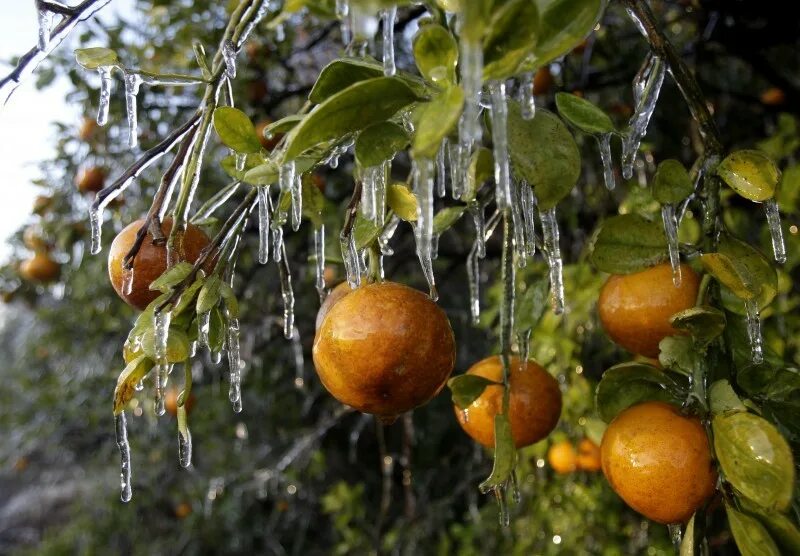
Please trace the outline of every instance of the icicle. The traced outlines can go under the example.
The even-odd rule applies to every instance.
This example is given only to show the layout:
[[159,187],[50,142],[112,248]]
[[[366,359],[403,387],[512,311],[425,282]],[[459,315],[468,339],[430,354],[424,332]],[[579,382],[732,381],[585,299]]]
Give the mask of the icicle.
[[459,63],[462,85],[465,95],[465,104],[459,127],[459,142],[462,148],[462,168],[467,168],[463,164],[464,159],[469,159],[472,146],[482,138],[482,128],[479,120],[483,70],[483,47],[481,43],[462,39],[460,43],[460,54]]
[[347,49],[347,54],[351,56],[362,57],[366,57],[369,52],[374,52],[374,38],[378,29],[379,21],[375,14],[372,10],[373,6],[359,2],[355,2],[350,5],[351,20],[350,19],[352,39]]
[[133,288],[134,275],[134,271],[133,267],[127,268],[123,262],[122,268],[123,284],[122,282],[123,290],[124,295],[131,295]]
[[564,309],[564,301],[563,264],[560,250],[558,225],[556,217],[556,208],[554,207],[547,210],[539,212],[543,232],[544,244],[544,249],[550,271],[551,294],[552,298],[553,310],[555,314],[561,314]]
[[222,44],[221,52],[225,66],[225,76],[230,80],[235,78],[237,73],[236,60],[237,55],[234,44],[231,40],[227,40]]
[[295,368],[295,378],[294,383],[296,388],[301,389],[304,387],[304,362],[303,349],[298,328],[294,326],[291,337],[292,345],[292,350]]
[[524,223],[525,249],[527,256],[532,258],[535,254],[536,250],[535,220],[536,208],[536,199],[532,188],[527,182],[523,181],[519,185],[520,205]]
[[414,227],[416,242],[416,251],[424,274],[430,288],[430,297],[434,300],[438,300],[438,293],[436,289],[432,261],[433,223],[434,213],[433,200],[434,178],[434,166],[432,161],[428,159],[414,160],[414,190],[417,200],[417,219]]
[[675,287],[680,287],[682,279],[681,274],[680,259],[678,239],[678,225],[675,206],[669,203],[663,205],[661,210],[664,229],[667,240],[670,260],[672,268],[673,280]]
[[169,330],[171,319],[171,311],[164,310],[154,314],[154,348],[156,364],[155,383],[155,413],[159,416],[163,415],[165,411],[165,389],[169,372],[168,353],[167,354]]
[[279,184],[281,192],[291,192],[294,186],[296,174],[296,165],[294,159],[282,165],[279,169]]
[[607,190],[611,191],[615,189],[616,184],[611,151],[611,143],[612,133],[604,133],[598,140],[599,149],[604,173],[604,180]]
[[[528,249],[526,241],[525,228],[525,221],[521,211],[521,206],[520,197],[521,193],[519,184],[510,192],[511,196],[509,199],[512,211],[513,243],[518,266],[522,268],[526,266]],[[523,183],[523,188],[531,190],[527,183]]]
[[386,208],[386,190],[391,170],[391,161],[386,160],[376,171],[375,190],[375,222],[380,228],[385,224]]
[[38,30],[38,49],[43,52],[47,51],[49,45],[51,40],[51,36],[55,14],[46,7],[37,8]]
[[361,283],[360,266],[354,235],[351,230],[350,234],[340,236],[340,243],[347,281],[349,285],[353,289],[359,287]]
[[210,311],[202,314],[198,316],[198,344],[201,346],[209,346],[210,317]]
[[101,238],[102,220],[102,209],[93,207],[90,210],[90,217],[91,239],[90,253],[93,255],[98,254],[102,248]]
[[502,527],[508,527],[510,524],[510,516],[506,498],[506,490],[505,485],[501,487],[496,487],[492,489],[493,493],[498,504],[498,514],[499,522]]
[[100,77],[100,92],[97,117],[97,123],[100,127],[106,125],[108,119],[111,91],[112,93],[113,83],[112,72],[113,66],[101,66],[97,68],[97,70]]
[[517,505],[521,503],[521,494],[515,469],[511,474],[510,482],[512,502]]
[[671,541],[677,553],[681,552],[680,550],[682,542],[682,532],[680,523],[674,523],[668,525],[668,530],[670,535]]
[[342,41],[345,47],[348,46],[351,41],[350,11],[349,0],[336,0],[336,14],[340,21]]
[[292,205],[292,227],[293,231],[297,231],[300,226],[302,218],[302,179],[300,174],[296,174],[294,181],[292,183],[291,195]]
[[192,341],[189,345],[189,354],[190,358],[195,357],[197,353],[198,343],[197,341]]
[[476,243],[468,256],[466,263],[470,301],[470,313],[473,325],[479,324],[480,320],[480,256],[476,247],[483,242],[476,240]]
[[144,390],[144,385],[143,380],[144,379],[140,380],[135,384],[134,389],[135,391],[140,392]]
[[763,362],[763,342],[761,330],[760,310],[757,299],[752,298],[744,301],[746,313],[747,331],[749,340],[751,347],[751,356],[753,364],[759,364]]
[[295,300],[293,291],[292,278],[287,259],[279,267],[279,271],[282,297],[284,305],[284,312],[283,316],[284,324],[284,337],[291,340],[294,327],[294,310]]
[[785,263],[787,258],[783,234],[781,225],[779,208],[776,200],[773,198],[764,202],[763,204],[771,237],[772,245],[775,261],[781,264]]
[[179,463],[181,467],[186,468],[191,467],[192,457],[192,441],[191,434],[187,426],[184,426],[184,430],[182,433],[179,429],[178,439],[179,443]]
[[258,194],[258,213],[259,235],[259,242],[258,259],[260,264],[264,264],[268,262],[269,256],[269,233],[270,227],[269,186],[259,186],[257,190]]
[[316,279],[315,285],[321,302],[325,299],[327,290],[324,276],[325,264],[325,227],[323,223],[314,228],[313,236],[315,261]]
[[395,232],[401,220],[396,214],[393,214],[388,223],[384,226],[383,231],[379,237],[378,240],[382,256],[390,256],[394,254],[394,252],[389,243]]
[[247,158],[247,154],[243,153],[234,153],[235,169],[240,172],[244,171],[246,167]]
[[394,28],[397,12],[397,7],[393,6],[383,10],[382,14],[383,28],[383,60],[384,74],[387,76],[394,76],[396,72],[394,40]]
[[520,94],[521,114],[524,120],[531,120],[535,117],[536,103],[535,105],[534,82],[535,73],[531,72],[528,72],[523,74],[520,80]]
[[486,225],[483,207],[477,203],[473,203],[468,209],[473,219],[476,232],[476,253],[479,258],[485,258],[486,252],[485,242],[486,240]]
[[226,338],[226,344],[229,366],[230,379],[229,394],[229,399],[232,404],[234,412],[238,413],[242,411],[241,380],[241,359],[239,333],[239,323],[237,318],[230,317],[227,319]]
[[285,39],[285,28],[283,24],[279,24],[275,29],[275,38],[277,43],[283,42]]
[[524,370],[528,367],[526,364],[529,358],[529,353],[530,343],[532,332],[531,328],[517,333],[517,339],[519,351],[520,370]]
[[377,182],[376,170],[382,171],[382,166],[372,167],[364,168],[362,172],[361,207],[362,215],[368,220],[374,221],[376,218],[376,180]]
[[629,128],[623,139],[622,161],[623,175],[625,179],[630,179],[633,175],[633,166],[640,143],[646,133],[648,125],[655,108],[664,79],[667,66],[659,56],[652,55],[652,64],[642,77],[647,79],[642,86],[642,81],[637,80],[634,86],[636,96],[636,91],[641,90],[638,96],[634,113],[629,121]]
[[510,169],[507,130],[507,105],[506,84],[501,81],[494,81],[488,85],[491,95],[492,135],[495,166],[496,198],[497,206],[502,209],[512,206],[513,202]]
[[446,171],[449,140],[445,137],[442,141],[441,145],[437,154],[436,163],[437,172],[436,181],[436,193],[439,198],[444,197],[446,193],[446,177],[447,179]]
[[120,481],[121,493],[120,497],[123,502],[129,502],[132,497],[131,472],[131,459],[130,446],[128,440],[126,416],[123,410],[115,418],[115,429],[116,441],[120,452],[121,462]]
[[274,220],[271,225],[273,245],[273,257],[276,262],[281,262],[284,243],[283,236],[283,227]]
[[137,97],[141,83],[141,79],[139,75],[135,73],[128,73],[126,72],[124,76],[126,105],[127,117],[129,132],[129,147],[133,149],[138,145],[138,128],[137,105]]
[[448,146],[448,160],[450,169],[451,181],[451,195],[453,199],[459,200],[464,192],[464,187],[466,176],[462,167],[462,148],[460,144],[451,142]]

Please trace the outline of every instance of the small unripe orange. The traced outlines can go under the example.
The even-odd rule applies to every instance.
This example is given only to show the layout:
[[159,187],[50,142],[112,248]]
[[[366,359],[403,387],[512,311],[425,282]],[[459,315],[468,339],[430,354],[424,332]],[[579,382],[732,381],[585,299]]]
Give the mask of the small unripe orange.
[[276,133],[267,138],[264,134],[264,130],[273,122],[270,120],[263,120],[256,125],[256,133],[264,149],[271,152],[277,145],[283,137],[284,133]]
[[75,179],[75,183],[77,188],[80,193],[96,193],[103,189],[106,175],[105,169],[95,166],[91,166],[80,170]]

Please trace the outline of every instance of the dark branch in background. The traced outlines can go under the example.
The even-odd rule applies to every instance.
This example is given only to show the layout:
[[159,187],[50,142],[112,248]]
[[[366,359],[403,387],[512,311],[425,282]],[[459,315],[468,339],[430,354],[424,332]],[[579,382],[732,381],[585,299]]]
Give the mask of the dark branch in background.
[[[44,50],[34,47],[20,57],[15,68],[10,73],[0,80],[0,106],[5,105],[17,87],[25,77],[31,74],[38,66],[69,34],[77,23],[90,18],[112,0],[85,0],[74,7],[58,6],[49,2],[44,2],[44,7],[51,11],[63,15],[62,19],[52,31],[49,44]],[[2,93],[4,89],[9,89],[7,93]]]

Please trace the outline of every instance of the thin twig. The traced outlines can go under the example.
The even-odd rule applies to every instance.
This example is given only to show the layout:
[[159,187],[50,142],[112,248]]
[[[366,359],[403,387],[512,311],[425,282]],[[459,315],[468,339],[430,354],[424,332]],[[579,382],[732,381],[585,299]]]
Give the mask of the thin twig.
[[361,198],[362,181],[357,180],[355,184],[351,198],[345,210],[345,218],[340,237],[341,240],[349,239],[350,235],[352,234]]

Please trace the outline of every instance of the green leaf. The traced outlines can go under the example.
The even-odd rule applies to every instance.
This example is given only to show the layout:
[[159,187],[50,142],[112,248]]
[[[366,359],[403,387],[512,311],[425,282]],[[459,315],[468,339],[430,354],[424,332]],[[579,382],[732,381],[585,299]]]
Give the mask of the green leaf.
[[668,159],[659,164],[653,180],[652,190],[654,198],[661,204],[675,204],[682,201],[692,194],[694,187],[691,178],[685,168],[679,161],[672,159]]
[[219,303],[221,296],[221,285],[222,281],[218,275],[214,274],[208,277],[200,290],[197,300],[196,307],[196,314],[201,315],[209,311]]
[[539,24],[539,14],[536,4],[530,0],[509,0],[500,5],[495,5],[494,13],[488,32],[483,40],[484,59],[483,74],[483,80],[497,80],[506,79],[514,75],[523,61],[533,50],[536,44]]
[[186,261],[183,261],[168,269],[160,276],[150,284],[149,289],[152,291],[160,291],[165,294],[170,291],[172,287],[178,284],[188,277],[194,266]]
[[314,182],[310,174],[305,174],[302,178],[302,214],[312,222],[316,226],[323,224],[322,215],[325,203],[325,199],[323,194]]
[[107,48],[97,47],[77,49],[74,52],[77,63],[87,70],[94,70],[102,66],[112,66],[118,64],[118,57],[115,51]]
[[708,305],[692,307],[675,314],[670,317],[670,323],[674,328],[687,331],[690,334],[702,345],[707,345],[715,338],[722,334],[726,325],[726,318],[724,312]]
[[444,208],[435,215],[433,222],[433,233],[439,235],[453,226],[464,213],[467,207],[462,205]]
[[594,104],[573,94],[562,92],[555,94],[555,101],[560,115],[570,123],[585,133],[596,135],[610,133],[615,131],[615,127],[609,116]]
[[758,298],[767,304],[773,299],[777,292],[777,273],[765,256],[749,245],[727,234],[722,234],[718,244],[718,252],[701,255],[701,262],[706,270],[738,297],[745,300]]
[[209,350],[215,353],[219,352],[223,346],[225,338],[225,324],[220,310],[216,306],[210,311],[209,322]]
[[736,544],[742,556],[780,556],[780,552],[766,529],[759,520],[736,510],[726,502],[725,507],[729,524]]
[[[183,362],[189,358],[190,354],[190,343],[185,332],[174,327],[170,327],[167,342],[167,362],[171,364]],[[154,332],[151,328],[142,337],[141,344],[143,352],[152,360],[156,360],[154,337]]]
[[246,155],[244,170],[238,170],[236,167],[236,157],[233,155],[229,155],[223,158],[221,162],[222,169],[226,172],[227,175],[237,180],[244,181],[245,176],[248,171],[256,167],[265,163],[266,159],[259,153],[252,153]]
[[228,147],[239,153],[255,153],[261,151],[261,144],[255,131],[255,127],[250,119],[244,112],[232,107],[223,106],[218,108],[214,111],[213,120],[214,127],[222,142]]
[[403,127],[391,122],[381,122],[367,128],[360,133],[355,143],[355,159],[360,168],[376,167],[393,158],[397,152],[405,149],[409,143],[409,137]]
[[297,114],[293,114],[271,123],[264,127],[263,134],[265,138],[270,138],[276,135],[289,132],[298,124],[303,120],[304,116]]
[[363,217],[359,211],[354,224],[353,233],[355,240],[356,248],[359,250],[364,249],[372,245],[380,235],[382,228],[374,223],[374,222]]
[[417,218],[417,201],[415,196],[405,184],[398,183],[387,186],[387,204],[398,217],[407,222],[414,222]]
[[595,397],[597,410],[601,419],[608,423],[620,412],[640,402],[653,400],[662,401],[678,405],[686,399],[686,390],[687,382],[677,375],[672,376],[650,365],[636,362],[627,362],[615,366],[605,371],[602,378],[597,387]]
[[283,156],[283,162],[291,161],[306,151],[322,143],[336,140],[348,134],[363,130],[376,123],[389,119],[401,109],[421,98],[401,79],[394,77],[380,77],[365,81],[361,81],[335,94],[320,104],[310,113],[286,137],[286,149]]
[[515,325],[518,330],[522,331],[534,329],[538,324],[545,310],[549,305],[549,280],[544,277],[535,281],[526,283],[526,289],[515,305]]
[[678,556],[695,556],[695,537],[694,528],[696,513],[688,522],[681,541],[681,544]]
[[183,311],[189,307],[194,305],[195,296],[203,285],[203,280],[198,278],[183,292],[173,310],[173,319],[184,312]]
[[477,399],[481,396],[487,386],[492,385],[498,385],[502,386],[502,384],[478,375],[468,374],[464,374],[452,378],[448,380],[447,384],[450,389],[453,402],[459,409],[466,409]]
[[717,166],[717,174],[735,191],[740,195],[752,201],[761,202],[773,197],[780,181],[780,172],[774,162],[762,152],[754,150],[740,150],[730,154]]
[[279,174],[279,169],[275,163],[271,160],[267,160],[267,161],[244,172],[242,179],[245,183],[262,186],[271,185],[278,182]]
[[[323,69],[309,95],[309,100],[313,103],[318,104],[322,103],[334,95],[346,89],[359,82],[370,80],[384,76],[383,65],[373,60],[351,58],[335,59]],[[418,94],[424,94],[424,84],[416,77],[404,74],[398,74],[397,79],[401,80]]]
[[424,78],[436,84],[457,83],[456,68],[458,57],[458,45],[452,34],[442,26],[437,24],[423,25],[413,40],[413,49],[414,57],[417,67]]
[[238,318],[239,314],[239,308],[238,301],[232,288],[227,282],[223,281],[220,284],[220,294],[224,303],[228,318]]
[[709,395],[711,410],[714,415],[718,415],[735,412],[741,412],[746,411],[746,407],[735,392],[730,384],[728,380],[718,380],[713,383],[709,389]]
[[800,554],[800,532],[795,524],[786,516],[780,513],[763,509],[759,507],[751,501],[743,497],[739,497],[740,506],[744,511],[747,514],[758,519],[769,532],[772,538],[782,551],[782,554]]
[[524,65],[525,69],[532,70],[542,66],[553,60],[562,56],[574,48],[592,31],[599,21],[607,3],[603,0],[535,0],[539,13],[539,34],[537,42],[532,54]]
[[598,270],[612,274],[627,274],[639,271],[664,261],[667,257],[667,243],[662,226],[637,214],[626,214],[609,218],[601,224],[598,234],[591,248],[590,260]]
[[154,365],[153,361],[145,355],[140,355],[131,361],[120,374],[118,378],[114,393],[113,410],[114,416],[122,412],[135,394],[135,386],[144,378]]
[[475,200],[477,193],[483,184],[493,178],[494,174],[494,163],[492,151],[484,147],[479,147],[472,153],[467,175],[467,182],[465,190],[461,198],[465,202],[470,203]]
[[791,501],[795,476],[792,452],[786,441],[775,428],[766,420],[753,414],[741,412],[715,416],[712,421],[715,451],[727,481],[742,494],[766,509],[783,511],[787,509]]
[[510,478],[517,461],[517,454],[514,442],[510,423],[507,415],[500,413],[495,416],[494,423],[495,441],[494,462],[491,475],[479,485],[479,489],[484,493],[497,488],[502,488]]
[[684,336],[667,336],[660,341],[659,346],[659,363],[665,368],[691,377],[700,364],[699,356],[694,342],[691,338]]
[[571,133],[559,118],[547,110],[537,109],[534,119],[526,120],[522,117],[519,104],[512,100],[508,104],[508,129],[509,151],[516,176],[526,181],[534,188],[538,201],[539,210],[544,211],[553,207],[570,193],[580,175],[581,162],[578,148]]
[[419,104],[414,111],[412,116],[415,127],[415,132],[412,141],[412,151],[414,156],[418,158],[434,158],[443,140],[457,124],[461,115],[464,102],[464,92],[459,86],[452,86],[434,97],[431,101]]

